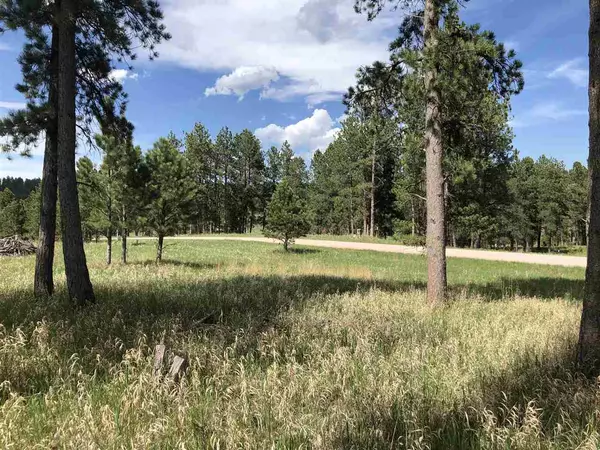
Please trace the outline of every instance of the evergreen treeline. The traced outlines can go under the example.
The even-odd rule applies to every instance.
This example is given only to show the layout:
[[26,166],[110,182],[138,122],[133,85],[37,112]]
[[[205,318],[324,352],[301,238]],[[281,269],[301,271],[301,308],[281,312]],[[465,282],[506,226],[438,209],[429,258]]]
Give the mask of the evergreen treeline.
[[13,193],[15,197],[22,199],[27,198],[33,190],[37,188],[41,184],[41,179],[37,178],[33,179],[24,179],[20,177],[15,178],[10,176],[5,178],[0,178],[0,191],[3,191],[5,189],[9,189]]
[[[263,229],[267,223],[269,203],[282,180],[287,180],[286,189],[301,193],[306,232],[317,234],[371,234],[382,237],[392,237],[403,243],[423,244],[426,226],[424,162],[418,152],[411,153],[413,142],[391,124],[377,145],[377,153],[373,164],[373,128],[351,116],[345,120],[337,137],[325,150],[315,152],[309,168],[286,141],[281,147],[262,148],[259,140],[248,129],[236,134],[224,127],[213,140],[205,127],[199,123],[180,139],[173,135],[158,140],[146,153],[129,142],[119,142],[100,135],[96,140],[103,153],[102,164],[96,165],[86,156],[77,162],[80,201],[84,232],[88,240],[100,237],[127,236],[132,232],[153,234],[161,238],[172,234],[197,233],[251,233],[256,227]],[[586,241],[588,193],[588,170],[579,162],[569,169],[561,161],[543,156],[538,159],[522,158],[508,147],[501,156],[472,158],[454,170],[447,187],[448,243],[460,247],[485,248],[496,247],[529,250],[562,245],[584,245]],[[19,199],[7,188],[0,195],[1,235],[21,234],[36,237],[39,218],[39,190],[35,188],[27,199]]]
[[40,207],[40,193],[39,188],[34,189],[26,199],[19,198],[8,188],[4,188],[0,193],[0,237],[3,237],[16,235],[32,237],[37,237],[39,227]]

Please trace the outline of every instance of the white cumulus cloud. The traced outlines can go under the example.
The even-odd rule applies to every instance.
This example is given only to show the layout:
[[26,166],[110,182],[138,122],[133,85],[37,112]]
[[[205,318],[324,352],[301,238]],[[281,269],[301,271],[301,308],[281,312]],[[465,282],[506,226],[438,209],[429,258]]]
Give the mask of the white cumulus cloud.
[[124,83],[126,79],[131,79],[135,80],[139,78],[137,73],[132,73],[129,71],[125,69],[115,69],[110,72],[109,77],[112,79],[121,83]]
[[284,141],[288,141],[293,148],[303,151],[314,151],[318,149],[325,149],[334,139],[340,128],[334,127],[334,121],[326,110],[322,109],[316,109],[311,116],[304,119],[298,122],[284,127],[276,124],[270,124],[265,127],[259,128],[254,131],[256,135],[264,145],[281,145]]
[[216,95],[236,95],[241,98],[249,91],[268,87],[270,83],[279,79],[279,75],[276,69],[272,67],[254,66],[243,66],[237,68],[229,74],[218,78],[214,86],[206,89],[205,96]]
[[559,78],[563,78],[568,80],[577,87],[586,87],[588,83],[588,71],[585,67],[585,60],[582,58],[577,58],[572,60],[565,62],[548,74],[548,78],[554,79]]
[[336,34],[341,28],[340,18],[337,11],[337,6],[340,0],[308,0],[300,9],[296,17],[298,27],[310,33],[314,38],[323,43],[333,39]]
[[[325,93],[325,99],[332,99],[334,93],[339,98],[355,81],[354,76],[358,67],[388,57],[387,47],[399,23],[399,13],[385,13],[375,21],[368,22],[365,16],[356,14],[352,8],[355,0],[163,0],[166,26],[173,35],[172,39],[160,45],[158,62],[175,64],[203,72],[210,71],[225,74],[208,91],[209,95],[227,91],[238,95],[253,88],[263,90],[262,97],[283,100],[313,96],[310,100],[314,105],[324,97],[314,97]],[[239,77],[239,68],[269,68],[280,76],[275,86],[268,86],[269,72],[255,80],[248,76]]]

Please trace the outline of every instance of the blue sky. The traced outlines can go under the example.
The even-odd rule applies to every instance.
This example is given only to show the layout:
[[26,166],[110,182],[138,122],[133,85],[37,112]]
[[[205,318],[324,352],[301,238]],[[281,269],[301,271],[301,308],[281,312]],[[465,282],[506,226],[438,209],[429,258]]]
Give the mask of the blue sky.
[[[333,138],[339,126],[338,119],[344,111],[340,96],[353,83],[356,67],[387,57],[387,45],[394,35],[400,18],[399,14],[388,12],[372,23],[352,11],[353,0],[162,0],[167,26],[174,38],[159,48],[161,58],[150,63],[141,54],[132,72],[120,68],[114,75],[123,82],[130,99],[128,114],[135,127],[135,141],[146,150],[159,137],[172,131],[180,135],[199,120],[215,135],[223,125],[236,132],[246,128],[256,132],[265,147],[288,139],[298,153],[308,156],[317,148],[324,148]],[[571,0],[522,1],[514,0],[470,0],[462,14],[468,23],[478,22],[516,50],[524,64],[526,85],[524,92],[513,100],[513,123],[516,148],[525,156],[549,155],[564,160],[569,167],[576,160],[585,161],[587,154],[587,42],[588,17],[587,2]],[[16,59],[22,42],[19,35],[8,33],[0,37],[0,115],[24,101],[13,88],[20,76]],[[0,175],[32,177],[41,175],[41,149],[39,145],[31,159],[0,157]],[[78,153],[85,154],[89,151],[81,146]]]

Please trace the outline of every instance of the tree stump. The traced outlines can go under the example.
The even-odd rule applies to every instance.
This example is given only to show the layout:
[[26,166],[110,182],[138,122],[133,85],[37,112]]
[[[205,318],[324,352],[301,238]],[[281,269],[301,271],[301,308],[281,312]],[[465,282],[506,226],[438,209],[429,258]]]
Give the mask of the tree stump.
[[[188,366],[188,362],[186,358],[175,354],[167,349],[166,345],[162,344],[155,345],[155,348],[153,370],[153,376],[162,378],[164,375],[164,380],[172,381],[176,382],[180,381]],[[167,361],[172,361],[167,373],[165,375],[165,369]]]
[[162,375],[164,363],[164,359],[166,354],[166,347],[163,343],[155,346],[154,363],[153,372],[154,376],[158,376]]
[[168,374],[168,378],[176,382],[180,380],[188,365],[187,360],[181,357],[176,355],[171,366]]

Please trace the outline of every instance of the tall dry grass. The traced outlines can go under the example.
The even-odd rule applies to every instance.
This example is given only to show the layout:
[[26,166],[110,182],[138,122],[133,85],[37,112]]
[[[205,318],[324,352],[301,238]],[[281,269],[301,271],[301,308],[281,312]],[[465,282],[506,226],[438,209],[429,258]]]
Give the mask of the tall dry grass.
[[[67,303],[62,283],[55,299],[35,302],[30,294],[32,259],[0,259],[0,448],[178,448],[453,449],[503,449],[598,448],[598,385],[578,374],[572,363],[580,310],[582,270],[451,260],[453,304],[436,311],[426,308],[423,290],[424,262],[421,257],[327,250],[286,255],[268,245],[230,242],[170,242],[165,251],[169,261],[158,267],[150,262],[153,246],[148,243],[132,247],[132,264],[107,268],[102,263],[102,245],[87,247],[99,304],[77,311]],[[152,377],[152,350],[161,339],[190,359],[190,367],[181,384],[165,383]]]

